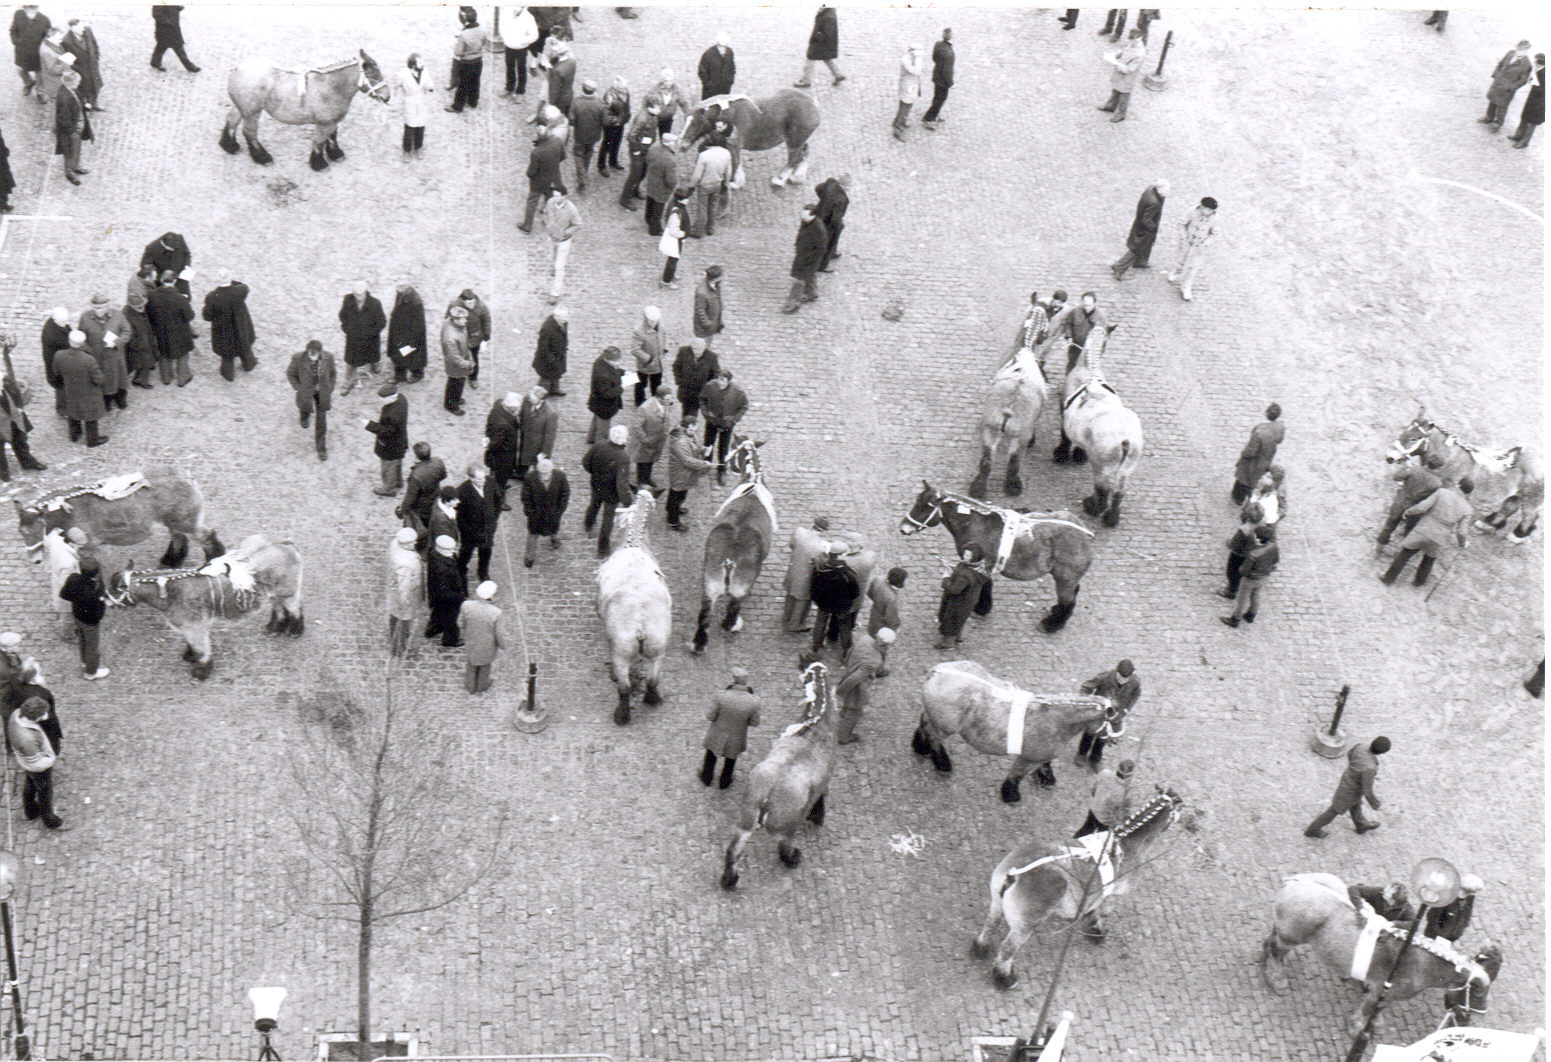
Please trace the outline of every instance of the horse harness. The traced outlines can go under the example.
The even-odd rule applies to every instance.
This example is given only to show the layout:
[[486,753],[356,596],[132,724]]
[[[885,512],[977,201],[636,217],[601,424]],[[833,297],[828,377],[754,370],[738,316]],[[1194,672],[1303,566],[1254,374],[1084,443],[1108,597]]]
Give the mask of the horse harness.
[[713,517],[713,523],[737,500],[752,494],[767,513],[772,526],[772,535],[779,534],[779,525],[772,494],[763,481],[763,473],[757,449],[746,439],[737,449],[746,455],[744,477],[719,507]]
[[1101,883],[1101,899],[1113,893],[1119,859],[1123,852],[1120,842],[1166,810],[1172,815],[1179,799],[1167,793],[1161,793],[1124,823],[1112,830],[1095,832],[1075,839],[1075,843],[1063,846],[1057,854],[1041,857],[1023,866],[1008,871],[1001,890],[1003,894],[1023,875],[1045,865],[1078,860],[1091,861],[1097,865]]
[[1062,408],[1064,413],[1072,407],[1080,399],[1087,397],[1091,393],[1099,394],[1099,389],[1110,396],[1118,398],[1118,393],[1105,380],[1096,376],[1086,381],[1064,400]]
[[325,75],[344,68],[352,64],[360,64],[356,85],[357,91],[364,91],[375,98],[378,91],[387,85],[386,78],[374,84],[367,75],[365,63],[360,58],[345,58],[327,66],[304,68],[274,66],[276,72],[298,75],[299,83],[297,98],[297,105],[304,103],[309,80],[312,75]]
[[[1378,914],[1365,903],[1355,912],[1365,920],[1354,947],[1350,971],[1353,980],[1367,980],[1378,939],[1383,935],[1403,942],[1408,936],[1406,931]],[[1470,989],[1479,984],[1483,989],[1491,984],[1492,978],[1479,962],[1465,956],[1443,940],[1418,934],[1411,938],[1411,946],[1427,952],[1453,966],[1463,979],[1455,988]],[[1342,899],[1351,907],[1350,897],[1343,894]]]
[[1002,528],[994,560],[987,570],[989,577],[1000,575],[1009,559],[1017,539],[1026,534],[1031,535],[1036,527],[1044,525],[1056,525],[1072,528],[1091,538],[1095,532],[1081,524],[1050,513],[1028,512],[1000,508],[968,497],[950,492],[938,492],[930,511],[924,519],[917,519],[908,512],[903,519],[919,530],[931,526],[934,519],[941,520],[943,504],[954,503],[961,511],[995,516],[1001,518]]
[[[102,480],[92,484],[80,486],[38,500],[27,506],[28,510],[41,513],[71,512],[73,508],[69,503],[71,499],[90,495],[94,495],[106,501],[121,500],[149,485],[142,473],[129,473]],[[37,543],[27,547],[28,554],[42,550],[42,539]]]
[[136,582],[157,584],[159,598],[166,598],[168,583],[201,576],[210,579],[215,593],[219,596],[222,577],[230,584],[239,607],[249,608],[259,594],[251,564],[244,560],[222,556],[215,558],[200,568],[137,571],[127,570],[123,572],[124,590],[123,595],[115,595],[109,587],[105,591],[105,599],[112,605],[134,604],[133,588]]
[[1492,451],[1465,442],[1451,432],[1428,420],[1419,418],[1412,421],[1410,426],[1423,432],[1413,445],[1399,450],[1400,458],[1417,456],[1430,450],[1432,432],[1437,432],[1443,445],[1451,445],[1467,453],[1473,462],[1493,474],[1502,475],[1516,467],[1523,451],[1522,444]]

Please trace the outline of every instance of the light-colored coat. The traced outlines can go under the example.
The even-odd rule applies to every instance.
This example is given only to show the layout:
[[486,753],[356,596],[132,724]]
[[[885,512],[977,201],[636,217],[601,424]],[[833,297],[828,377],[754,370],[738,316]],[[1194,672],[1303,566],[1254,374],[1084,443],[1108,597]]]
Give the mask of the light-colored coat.
[[791,553],[785,580],[785,591],[787,596],[803,601],[809,600],[809,588],[815,562],[824,551],[827,540],[826,534],[810,527],[799,526],[794,530],[790,542]]
[[399,95],[403,102],[403,124],[408,127],[421,128],[427,125],[430,115],[430,105],[429,96],[433,89],[430,76],[423,68],[418,72],[406,66],[399,74]]
[[631,426],[626,448],[633,463],[651,463],[660,459],[668,434],[668,415],[661,402],[656,396],[651,396],[638,410],[639,416],[635,424]]
[[730,759],[740,755],[745,751],[748,728],[759,725],[761,702],[746,686],[735,685],[716,693],[707,716],[709,724],[704,740],[704,748],[717,756]]
[[65,538],[64,529],[56,528],[49,531],[43,538],[43,558],[49,574],[50,596],[56,612],[68,616],[71,612],[71,604],[60,597],[59,592],[67,578],[79,570],[78,550]]
[[660,319],[655,325],[643,317],[633,332],[633,349],[637,373],[645,375],[663,373],[662,356],[666,341]]
[[425,598],[425,567],[423,558],[410,546],[406,547],[395,541],[390,544],[388,552],[389,574],[387,614],[392,618],[409,621],[417,618],[421,604]]
[[476,599],[468,599],[460,606],[459,623],[466,649],[468,665],[479,667],[488,666],[493,663],[500,649],[506,647],[499,626],[504,611],[487,601]]
[[898,82],[898,102],[912,104],[918,102],[921,96],[922,72],[922,63],[918,53],[910,51],[903,56],[900,63]]
[[[105,378],[102,387],[105,396],[127,389],[129,378],[124,349],[131,332],[128,322],[121,311],[113,308],[105,318],[99,318],[90,310],[81,311],[77,327],[86,335],[86,348],[97,360]],[[105,338],[110,330],[115,336],[114,345],[108,346]]]
[[1405,511],[1407,516],[1421,516],[1419,522],[1401,543],[1403,549],[1420,550],[1429,556],[1436,557],[1443,548],[1452,545],[1464,546],[1466,539],[1466,529],[1470,518],[1475,514],[1468,498],[1454,487],[1443,487]]
[[878,631],[886,627],[898,633],[901,616],[899,608],[899,590],[888,582],[887,574],[880,566],[874,573],[867,586],[866,593],[872,603],[867,626],[868,635],[876,637]]
[[1146,46],[1140,39],[1129,40],[1116,58],[1111,76],[1111,89],[1125,94],[1133,91],[1146,57]]

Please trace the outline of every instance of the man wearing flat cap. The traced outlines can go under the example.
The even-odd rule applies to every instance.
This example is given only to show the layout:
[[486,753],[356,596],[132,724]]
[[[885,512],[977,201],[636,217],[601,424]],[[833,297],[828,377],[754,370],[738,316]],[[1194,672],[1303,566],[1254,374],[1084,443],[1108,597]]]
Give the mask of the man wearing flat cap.
[[111,306],[107,295],[99,292],[92,298],[90,307],[81,313],[77,328],[86,336],[86,348],[97,362],[104,375],[102,387],[105,402],[110,406],[116,405],[121,409],[127,408],[128,368],[123,348],[124,338],[130,329],[121,312]]
[[852,632],[857,614],[853,607],[861,592],[858,577],[843,560],[848,544],[836,538],[827,543],[824,553],[817,560],[809,585],[809,596],[817,612],[810,649],[815,655],[821,651],[826,640],[838,640],[843,653],[849,651],[852,643]]
[[426,596],[425,575],[425,562],[416,550],[417,533],[413,527],[403,527],[396,531],[388,550],[389,583],[388,591],[389,644],[392,655],[401,656],[406,652],[409,631],[417,620],[420,606]]
[[[594,80],[587,78],[581,82],[581,93],[574,98],[570,105],[569,116],[572,133],[572,150],[576,166],[576,187],[579,192],[585,190],[587,173],[595,150],[603,134],[604,106]],[[552,83],[555,75],[551,73]]]
[[472,694],[484,693],[491,688],[493,663],[505,644],[500,627],[503,610],[492,603],[499,586],[491,580],[484,580],[476,588],[474,598],[464,601],[460,607],[459,622],[466,651],[465,689]]
[[628,441],[628,428],[621,424],[609,428],[607,439],[594,443],[586,452],[581,465],[590,475],[590,500],[584,515],[584,530],[590,534],[596,521],[599,525],[597,552],[600,557],[608,555],[616,506],[630,504],[630,463],[626,445]]
[[441,645],[445,647],[457,647],[462,645],[458,625],[459,610],[467,597],[467,580],[466,569],[459,565],[457,556],[458,544],[454,538],[442,534],[434,539],[428,561],[426,587],[430,611],[429,622],[424,632],[426,638],[441,636]]
[[746,748],[748,728],[759,725],[760,700],[752,691],[747,670],[741,667],[732,667],[730,686],[716,694],[707,716],[709,724],[703,743],[705,752],[699,778],[706,788],[712,784],[718,757],[724,759],[718,788],[725,789],[731,786],[736,760]]
[[410,445],[407,427],[409,408],[407,398],[400,393],[397,382],[389,380],[378,389],[378,395],[383,401],[376,419],[362,419],[363,428],[377,436],[373,451],[381,463],[381,484],[373,490],[376,495],[387,497],[396,496],[403,484],[402,473],[402,461]]
[[202,318],[211,324],[210,339],[212,350],[221,360],[219,374],[228,381],[233,381],[236,375],[234,362],[240,361],[244,372],[251,372],[259,362],[251,350],[257,336],[246,303],[249,290],[248,285],[234,280],[230,271],[223,269],[216,273],[215,286],[205,297]]
[[73,185],[80,185],[78,175],[86,175],[89,171],[80,165],[81,146],[83,141],[93,140],[93,133],[87,113],[77,92],[81,82],[80,73],[68,68],[61,75],[61,86],[55,101],[54,125],[55,141],[55,154],[63,156],[65,178]]

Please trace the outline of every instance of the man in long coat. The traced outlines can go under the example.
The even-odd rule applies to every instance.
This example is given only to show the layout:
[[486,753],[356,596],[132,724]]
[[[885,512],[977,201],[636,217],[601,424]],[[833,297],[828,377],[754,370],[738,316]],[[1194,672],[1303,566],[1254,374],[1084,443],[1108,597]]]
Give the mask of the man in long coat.
[[423,379],[427,363],[427,328],[423,301],[412,284],[406,281],[397,284],[395,300],[389,319],[387,337],[388,355],[395,368],[395,380],[400,383],[417,382]]
[[607,556],[617,506],[630,503],[629,460],[625,447],[629,430],[623,425],[616,425],[609,429],[608,437],[591,445],[584,455],[581,466],[590,476],[590,496],[583,523],[585,532],[591,533],[595,521],[599,525],[597,552],[600,557]]
[[525,202],[523,219],[518,228],[525,233],[531,233],[536,212],[543,206],[553,188],[563,185],[562,168],[565,150],[565,134],[557,130],[552,132],[545,130],[531,148],[525,173],[528,181],[528,194]]
[[405,493],[396,512],[407,525],[417,531],[417,548],[423,552],[427,544],[425,539],[433,506],[440,486],[447,474],[444,462],[439,458],[433,457],[430,445],[423,441],[414,443],[413,452],[416,460],[408,475]]
[[1234,504],[1241,505],[1247,500],[1254,487],[1269,468],[1274,460],[1277,448],[1285,436],[1285,426],[1279,420],[1282,411],[1278,403],[1272,402],[1265,410],[1266,420],[1253,428],[1236,464],[1231,498]]
[[65,414],[69,423],[69,437],[72,442],[80,440],[84,431],[87,447],[96,447],[108,442],[108,437],[99,435],[98,422],[107,414],[102,391],[103,373],[97,362],[85,348],[85,335],[78,330],[70,334],[70,346],[54,355],[54,369],[61,382],[65,403]]
[[152,5],[151,10],[155,26],[155,46],[150,61],[150,67],[161,71],[161,60],[166,51],[170,49],[190,73],[197,73],[202,69],[189,59],[184,49],[185,44],[180,23],[182,5]]
[[818,217],[819,204],[813,203],[805,206],[795,242],[794,256],[789,274],[794,279],[782,312],[790,314],[798,311],[799,303],[815,301],[818,297],[815,274],[823,264],[828,244],[828,234],[823,223]]
[[1416,586],[1424,585],[1436,559],[1446,547],[1456,545],[1463,550],[1468,544],[1468,527],[1475,513],[1467,497],[1474,487],[1468,479],[1455,486],[1443,486],[1405,511],[1404,516],[1421,518],[1400,543],[1400,549],[1390,567],[1380,578],[1386,585],[1394,582],[1417,552],[1423,553],[1413,580]]
[[213,352],[221,358],[220,375],[229,382],[236,378],[234,362],[240,361],[244,372],[251,372],[259,363],[252,350],[256,335],[246,301],[249,291],[247,284],[235,281],[228,270],[221,270],[216,277],[216,287],[207,293],[201,317],[211,324],[210,341]]
[[39,11],[38,5],[23,5],[14,13],[9,35],[13,43],[14,61],[23,83],[23,96],[31,93],[36,85],[40,67],[39,48],[51,28],[51,21]]
[[158,278],[169,271],[179,275],[175,278],[177,290],[187,297],[191,292],[188,280],[180,275],[191,265],[191,253],[184,238],[176,232],[167,232],[148,244],[142,253],[141,266],[152,265],[156,268]]
[[801,78],[793,84],[795,88],[811,88],[811,76],[816,62],[824,62],[830,71],[835,85],[842,83],[846,78],[835,62],[839,54],[838,27],[835,8],[821,4],[815,16],[806,51],[806,59]]
[[502,510],[511,508],[505,501],[507,488],[512,480],[521,478],[518,470],[519,432],[518,417],[523,397],[515,392],[508,392],[492,404],[484,429],[485,446],[483,460],[494,481],[496,494],[500,497]]
[[690,344],[679,346],[673,367],[673,372],[682,418],[698,417],[700,409],[700,396],[706,384],[718,374],[719,360],[717,354],[709,348],[708,339],[697,335],[692,339]]
[[524,553],[524,566],[531,568],[535,563],[539,538],[548,538],[552,549],[559,550],[558,537],[561,519],[568,505],[570,494],[568,481],[564,472],[555,468],[551,459],[546,455],[541,455],[523,480],[521,499],[528,532]]
[[735,57],[728,34],[724,31],[718,33],[715,43],[704,52],[699,61],[697,72],[702,88],[701,99],[732,93],[736,73]]
[[395,496],[403,484],[402,462],[410,444],[407,426],[409,411],[408,399],[400,393],[396,382],[388,380],[377,392],[384,401],[376,418],[363,420],[363,428],[375,435],[374,452],[381,464],[381,484],[372,491],[379,496]]
[[86,110],[78,94],[80,75],[71,68],[62,73],[61,82],[55,101],[54,127],[55,139],[55,154],[63,156],[64,175],[70,184],[79,185],[78,175],[88,174],[88,170],[80,165],[81,146],[83,141],[91,141],[94,136]]
[[524,398],[517,418],[518,432],[518,443],[516,472],[519,477],[525,477],[527,472],[537,461],[540,456],[553,456],[558,425],[558,413],[541,386],[534,386]]
[[1100,736],[1100,728],[1108,729],[1112,733],[1118,733],[1123,729],[1125,718],[1140,697],[1141,684],[1130,659],[1123,659],[1113,668],[1104,670],[1083,683],[1080,688],[1080,693],[1101,695],[1109,699],[1110,706],[1100,724],[1095,724],[1093,729],[1083,733],[1075,759],[1080,765],[1084,763],[1096,773],[1100,768],[1104,748],[1110,739]]
[[670,424],[675,423],[677,418],[672,408],[672,389],[660,384],[646,402],[639,407],[637,420],[629,429],[627,448],[636,472],[636,489],[647,488],[655,490],[651,481],[654,464],[661,458],[666,442]]
[[549,395],[556,397],[564,397],[566,393],[559,388],[560,380],[567,370],[568,330],[568,309],[563,305],[556,305],[540,327],[532,363],[532,368]]
[[447,536],[440,536],[433,541],[427,569],[427,596],[430,608],[429,622],[424,632],[426,638],[441,636],[441,645],[445,647],[458,647],[463,644],[458,628],[459,611],[467,596],[467,581],[466,570],[457,564],[457,540]]
[[173,383],[175,375],[179,387],[186,386],[193,378],[188,362],[194,346],[194,334],[191,326],[195,313],[187,295],[179,289],[177,275],[169,270],[161,274],[159,286],[150,293],[147,302],[147,316],[156,339],[160,380],[165,385]]
[[982,564],[983,552],[978,545],[972,543],[963,550],[960,561],[942,583],[943,592],[939,607],[939,637],[934,647],[940,650],[950,650],[962,641],[962,632],[970,613],[986,617],[993,608],[992,583]]
[[74,69],[82,76],[78,94],[86,109],[97,111],[103,110],[98,104],[98,97],[103,84],[100,65],[100,51],[94,32],[84,19],[72,18],[63,41],[64,46],[75,58]]
[[1100,111],[1113,113],[1110,122],[1121,122],[1125,120],[1130,99],[1146,59],[1146,44],[1141,30],[1133,28],[1129,33],[1126,44],[1119,52],[1106,54],[1104,59],[1114,67],[1111,76],[1112,94],[1106,104],[1099,107]]
[[841,707],[836,734],[836,745],[850,744],[860,740],[854,731],[870,702],[872,683],[884,669],[884,656],[887,646],[893,639],[893,631],[883,627],[876,638],[864,631],[852,632],[852,642],[845,652],[841,678],[834,688],[835,695],[840,699]]
[[593,416],[586,439],[589,446],[602,441],[607,435],[615,417],[620,413],[623,407],[623,355],[618,347],[610,346],[604,349],[593,363],[587,408]]
[[466,479],[458,488],[457,524],[460,547],[459,561],[466,571],[469,560],[477,555],[477,577],[481,583],[489,579],[489,566],[499,514],[494,504],[495,498],[486,469],[481,463],[471,463],[466,470]]
[[1159,180],[1149,186],[1139,198],[1133,222],[1127,238],[1127,252],[1110,266],[1116,281],[1121,280],[1129,268],[1145,269],[1149,267],[1150,256],[1158,233],[1164,201],[1169,192],[1167,181]]
[[325,350],[319,340],[309,340],[304,350],[291,357],[286,374],[294,393],[301,427],[306,428],[316,413],[314,435],[316,452],[320,461],[327,459],[326,417],[338,377],[333,355]]
[[1485,115],[1477,122],[1489,125],[1494,132],[1500,130],[1515,94],[1529,79],[1533,69],[1528,54],[1531,43],[1521,40],[1515,48],[1504,55],[1494,69],[1491,84],[1486,95],[1488,103]]
[[[47,466],[33,457],[27,437],[33,426],[23,407],[29,399],[29,393],[8,373],[0,383],[0,481],[10,481],[10,471],[5,458],[4,445],[10,443],[22,470],[45,470]],[[12,348],[8,344],[6,352]]]
[[750,687],[748,671],[741,667],[732,667],[731,684],[716,694],[707,716],[709,724],[703,742],[705,753],[698,777],[705,787],[712,785],[718,756],[724,760],[718,788],[727,789],[731,785],[737,758],[746,750],[748,729],[760,723],[761,702]]
[[500,626],[503,610],[491,603],[498,589],[497,584],[485,578],[477,586],[474,598],[466,600],[461,604],[458,622],[466,652],[466,666],[465,689],[472,694],[479,694],[487,691],[491,688],[493,663],[504,644]]
[[110,307],[107,294],[97,293],[93,298],[89,309],[81,313],[77,326],[86,338],[86,348],[97,361],[103,373],[102,387],[105,401],[108,406],[116,405],[121,409],[127,408],[128,370],[123,348],[124,339],[129,330],[129,325],[120,312]]
[[845,543],[837,540],[827,544],[825,552],[816,561],[809,583],[809,597],[817,612],[810,649],[815,655],[821,651],[826,640],[838,640],[843,652],[850,649],[857,612],[854,607],[860,598],[862,589],[856,574],[844,561]]
[[678,158],[673,148],[674,134],[670,134],[647,148],[643,189],[646,200],[645,221],[648,233],[653,236],[662,236],[665,210],[671,200],[678,181]]
[[130,293],[122,312],[129,329],[123,342],[132,385],[145,389],[153,389],[152,374],[156,369],[158,357],[155,337],[147,313],[147,297],[141,293]]
[[440,339],[444,362],[445,383],[443,405],[446,411],[458,416],[464,415],[463,394],[468,375],[473,370],[474,360],[469,348],[467,331],[468,311],[459,303],[454,303],[448,310],[443,322]]
[[46,382],[55,390],[55,408],[58,415],[64,416],[64,401],[62,385],[53,365],[54,359],[58,352],[69,347],[69,336],[73,328],[68,309],[63,306],[57,306],[51,312],[49,317],[43,322],[40,333],[40,348]]
[[405,655],[410,628],[418,617],[419,608],[426,598],[424,558],[415,550],[416,534],[413,528],[403,527],[397,531],[388,551],[389,571],[388,605],[390,654],[397,656]]
[[846,189],[848,174],[837,178],[829,178],[814,187],[818,198],[818,217],[825,229],[827,240],[819,271],[832,272],[831,261],[841,256],[838,250],[838,241],[845,226],[844,218],[849,206],[849,199]]
[[364,281],[359,282],[353,291],[344,297],[338,315],[340,325],[345,337],[344,359],[346,366],[346,380],[342,395],[348,395],[359,380],[374,374],[381,355],[381,335],[387,323],[380,301],[370,294]]
[[708,346],[713,337],[723,331],[723,297],[721,287],[724,270],[721,265],[714,264],[707,267],[695,291],[693,306],[693,335],[704,338]]

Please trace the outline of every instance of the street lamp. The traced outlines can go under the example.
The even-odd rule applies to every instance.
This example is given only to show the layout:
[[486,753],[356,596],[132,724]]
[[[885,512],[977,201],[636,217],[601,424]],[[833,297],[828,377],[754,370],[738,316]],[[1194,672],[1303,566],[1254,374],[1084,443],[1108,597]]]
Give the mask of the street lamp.
[[1368,1017],[1346,1056],[1345,1062],[1359,1062],[1368,1048],[1373,1027],[1400,965],[1412,944],[1421,921],[1430,907],[1443,906],[1453,902],[1461,893],[1460,874],[1452,864],[1440,858],[1430,857],[1420,861],[1413,872],[1412,889],[1419,901],[1418,908],[1412,919],[1403,943],[1391,964],[1385,980],[1374,998]]
[[272,1045],[271,1034],[278,1026],[278,1016],[281,1005],[288,994],[284,987],[257,987],[249,990],[248,994],[254,1009],[255,1018],[254,1025],[261,1037],[261,1049],[258,1057],[261,1062],[280,1062],[280,1057]]
[[20,1060],[30,1059],[30,1042],[26,1032],[9,901],[14,891],[20,875],[20,860],[12,851],[0,849],[0,923],[2,923],[8,975],[7,986],[11,995],[15,1025],[13,1048],[15,1057]]

